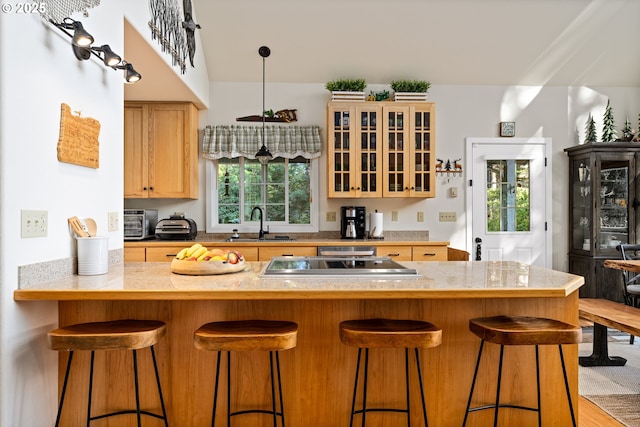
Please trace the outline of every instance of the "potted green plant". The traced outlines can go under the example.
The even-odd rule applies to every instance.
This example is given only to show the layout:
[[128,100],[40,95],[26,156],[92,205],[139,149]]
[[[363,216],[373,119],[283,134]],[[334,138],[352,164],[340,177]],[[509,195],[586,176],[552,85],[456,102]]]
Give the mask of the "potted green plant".
[[431,85],[429,81],[423,80],[393,80],[390,85],[394,92],[394,101],[426,101],[427,97],[427,93]]
[[365,96],[365,92],[366,83],[365,79],[337,79],[327,82],[325,86],[331,93],[332,91],[332,100],[350,100],[363,101]]

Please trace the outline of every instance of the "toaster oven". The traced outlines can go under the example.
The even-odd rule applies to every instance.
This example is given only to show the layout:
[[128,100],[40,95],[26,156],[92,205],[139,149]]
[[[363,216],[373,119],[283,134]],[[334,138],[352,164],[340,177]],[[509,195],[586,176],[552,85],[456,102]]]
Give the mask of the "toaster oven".
[[123,218],[124,228],[124,240],[143,240],[155,237],[155,228],[158,221],[158,214],[157,210],[149,209],[125,209]]

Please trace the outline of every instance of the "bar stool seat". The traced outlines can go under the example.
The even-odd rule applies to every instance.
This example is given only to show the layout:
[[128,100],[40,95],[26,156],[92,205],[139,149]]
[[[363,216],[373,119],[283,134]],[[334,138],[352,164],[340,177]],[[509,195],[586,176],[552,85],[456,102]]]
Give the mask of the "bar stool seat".
[[[155,354],[154,345],[166,334],[166,325],[163,321],[126,319],[111,321],[83,323],[61,327],[48,332],[48,342],[50,350],[61,351],[68,351],[69,355],[60,400],[55,427],[59,425],[72,362],[75,351],[91,351],[87,418],[87,427],[92,421],[118,415],[131,414],[136,414],[139,427],[141,426],[141,414],[164,420],[164,425],[168,427],[168,423]],[[91,408],[95,351],[102,350],[131,350],[133,355],[133,362],[135,385],[136,409],[122,410],[91,417]],[[150,347],[162,411],[162,415],[143,410],[140,407],[137,359],[136,350]]]
[[[564,382],[571,416],[574,427],[576,426],[576,422],[565,365],[562,344],[577,344],[581,342],[581,327],[557,320],[537,317],[515,316],[494,316],[496,317],[477,318],[469,320],[469,328],[471,332],[481,338],[481,342],[463,424],[465,427],[469,413],[487,409],[495,409],[494,418],[494,427],[498,425],[499,408],[510,408],[538,412],[538,425],[541,426],[540,381],[539,368],[539,345],[557,345],[563,372]],[[530,407],[500,403],[500,392],[504,350],[504,346],[517,346],[524,345],[535,346],[537,389],[537,407]],[[499,367],[498,371],[496,399],[494,404],[471,408],[472,400],[480,363],[485,342],[500,345]]]
[[[241,320],[239,321],[222,321],[207,323],[194,332],[194,344],[198,349],[218,352],[217,356],[212,417],[211,426],[215,426],[220,373],[221,357],[222,352],[227,352],[227,426],[231,426],[231,417],[251,413],[272,414],[275,427],[279,416],[283,427],[285,422],[279,355],[279,351],[287,350],[296,347],[298,326],[295,322],[272,320]],[[269,351],[272,406],[271,410],[257,409],[251,409],[233,412],[231,410],[231,352],[238,351],[253,351],[251,350]],[[279,409],[276,407],[276,382],[278,387]],[[275,357],[277,379],[274,375],[274,355]]]
[[[426,321],[398,319],[376,319],[347,320],[340,323],[339,328],[340,339],[343,344],[358,348],[358,352],[350,421],[350,426],[353,426],[354,415],[361,414],[362,418],[362,426],[365,426],[367,412],[398,412],[407,414],[407,425],[410,426],[409,357],[409,349],[413,347],[421,395],[424,424],[428,427],[426,404],[418,349],[435,347],[440,345],[442,340],[442,330],[436,326]],[[406,409],[388,408],[367,408],[367,393],[369,348],[405,348]],[[363,400],[361,409],[355,409],[362,352],[365,348],[363,388],[362,392]]]

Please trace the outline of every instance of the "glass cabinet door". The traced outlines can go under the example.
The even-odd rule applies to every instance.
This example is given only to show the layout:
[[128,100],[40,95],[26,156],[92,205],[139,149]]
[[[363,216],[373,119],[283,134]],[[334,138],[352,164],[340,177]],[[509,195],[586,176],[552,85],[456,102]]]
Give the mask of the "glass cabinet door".
[[381,197],[382,193],[381,170],[381,145],[379,141],[379,131],[380,127],[378,123],[379,110],[378,105],[367,105],[356,108],[356,115],[359,121],[356,131],[356,139],[359,144],[356,151],[357,161],[357,176],[355,184],[356,197]]
[[351,146],[352,145],[350,128],[351,122],[351,109],[348,108],[342,109],[337,108],[333,111],[330,131],[332,135],[330,151],[332,165],[329,172],[333,175],[333,188],[331,190],[337,195],[351,192],[352,168],[351,161],[352,163]]
[[420,108],[416,107],[411,110],[413,114],[413,123],[411,128],[413,133],[413,145],[412,183],[411,187],[412,193],[425,197],[435,195],[435,177],[433,169],[433,163],[435,152],[431,142],[433,137],[431,128],[432,118],[431,108]]
[[390,107],[384,109],[384,117],[385,121],[384,126],[385,148],[384,152],[386,163],[385,186],[384,191],[385,195],[392,196],[401,196],[408,195],[409,191],[409,183],[407,178],[408,166],[408,136],[408,108],[396,108]]
[[599,213],[595,227],[598,237],[597,248],[601,254],[615,252],[617,257],[616,245],[629,242],[629,187],[630,165],[628,160],[600,160],[601,165],[596,188],[598,192],[594,196],[599,207],[596,211]]
[[590,252],[594,246],[594,242],[591,241],[592,235],[593,212],[591,171],[593,167],[589,157],[574,159],[572,162],[572,202],[570,205],[572,208],[571,216],[572,228],[571,250]]

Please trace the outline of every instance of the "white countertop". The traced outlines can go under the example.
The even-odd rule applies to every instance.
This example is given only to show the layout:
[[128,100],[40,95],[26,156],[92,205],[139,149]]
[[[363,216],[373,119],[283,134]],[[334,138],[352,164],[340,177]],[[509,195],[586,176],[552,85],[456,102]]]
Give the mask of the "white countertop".
[[415,298],[515,298],[566,297],[584,284],[584,277],[516,262],[466,261],[444,261],[440,262],[400,262],[407,267],[415,268],[421,277],[415,278],[392,279],[343,277],[309,278],[263,278],[262,273],[268,262],[248,262],[245,271],[221,275],[193,276],[179,275],[171,272],[170,263],[125,263],[110,267],[108,274],[93,276],[73,276],[48,282],[30,285],[14,291],[14,300],[206,300],[211,299],[244,300],[293,299],[392,299]]

